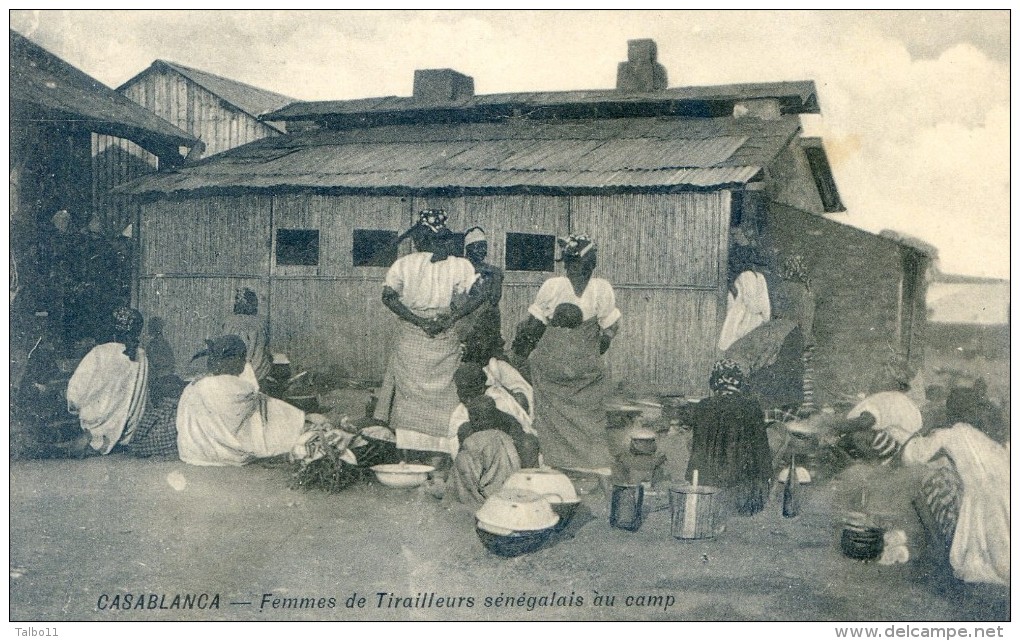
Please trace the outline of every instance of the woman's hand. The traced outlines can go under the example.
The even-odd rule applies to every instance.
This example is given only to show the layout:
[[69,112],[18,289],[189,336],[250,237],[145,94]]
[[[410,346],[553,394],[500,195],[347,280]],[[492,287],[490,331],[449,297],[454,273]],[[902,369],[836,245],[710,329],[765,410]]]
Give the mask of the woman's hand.
[[454,322],[451,317],[445,315],[441,315],[434,318],[426,319],[422,319],[420,326],[426,334],[433,338],[444,332],[448,331],[453,326]]
[[600,355],[606,353],[611,345],[612,341],[619,329],[619,321],[611,326],[602,330],[600,335],[599,342]]

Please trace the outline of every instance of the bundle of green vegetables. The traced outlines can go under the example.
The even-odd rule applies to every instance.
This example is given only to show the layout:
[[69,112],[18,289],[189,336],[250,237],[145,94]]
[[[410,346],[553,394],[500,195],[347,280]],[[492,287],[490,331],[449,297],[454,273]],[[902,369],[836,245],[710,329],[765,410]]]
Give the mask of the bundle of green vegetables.
[[349,448],[356,435],[326,424],[315,425],[303,434],[291,451],[291,458],[294,468],[291,479],[291,488],[316,489],[335,494],[363,478],[365,471],[359,466],[356,458]]

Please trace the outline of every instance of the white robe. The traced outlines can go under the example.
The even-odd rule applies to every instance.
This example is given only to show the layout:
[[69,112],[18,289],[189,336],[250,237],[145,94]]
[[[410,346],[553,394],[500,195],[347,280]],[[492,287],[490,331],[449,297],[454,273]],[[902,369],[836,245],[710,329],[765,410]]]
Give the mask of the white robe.
[[736,341],[746,335],[759,326],[771,320],[771,307],[766,279],[763,274],[752,271],[743,271],[735,280],[736,295],[729,292],[726,317],[719,337],[718,346],[719,350],[726,350]]
[[949,428],[935,430],[928,436],[916,436],[908,442],[902,453],[903,461],[908,464],[924,464],[943,450],[952,459],[963,484],[963,491],[957,523],[950,552],[950,562],[956,577],[966,582],[982,582],[1009,585],[1010,557],[1010,468],[1008,451],[979,430],[968,424],[958,423]]
[[[496,358],[491,358],[489,362],[483,369],[487,376],[485,395],[493,399],[497,409],[511,416],[520,423],[525,433],[538,436],[532,426],[535,406],[532,387],[512,365]],[[450,419],[450,431],[446,440],[451,456],[456,457],[459,450],[459,443],[457,433],[460,426],[469,421],[469,415],[466,406],[462,403],[456,407]],[[528,400],[528,410],[524,409],[512,394],[521,393]]]
[[847,419],[855,419],[865,412],[872,414],[875,418],[876,422],[871,429],[877,432],[885,432],[898,443],[903,444],[922,427],[923,421],[920,411],[910,398],[902,392],[894,391],[887,391],[870,395],[853,408],[847,415]]
[[106,343],[95,347],[82,359],[69,381],[67,390],[68,410],[79,417],[82,428],[89,433],[91,448],[103,454],[108,454],[115,445],[128,443],[143,415],[148,395],[148,363],[143,349],[139,347],[134,362],[124,352],[125,346],[120,343]]
[[304,429],[304,412],[282,401],[260,393],[250,364],[246,364],[241,376],[227,375],[206,376],[190,384],[183,392],[177,410],[178,447],[181,460],[189,464],[207,466],[241,466],[257,458],[269,457],[289,453]]

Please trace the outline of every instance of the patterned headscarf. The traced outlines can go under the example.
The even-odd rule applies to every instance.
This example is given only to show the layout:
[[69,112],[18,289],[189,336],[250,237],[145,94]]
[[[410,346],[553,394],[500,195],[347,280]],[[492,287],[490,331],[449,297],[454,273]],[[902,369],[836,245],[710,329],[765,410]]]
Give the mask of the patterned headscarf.
[[419,224],[434,233],[438,233],[441,229],[445,229],[448,216],[445,210],[439,209],[427,209],[419,212]]
[[803,257],[799,255],[795,255],[787,258],[783,263],[781,267],[781,277],[785,280],[792,282],[797,282],[805,284],[809,284],[809,278],[803,261]]
[[557,241],[561,249],[561,260],[583,257],[591,251],[597,249],[597,245],[585,234],[572,234],[564,238],[558,238]]
[[137,310],[126,306],[116,309],[113,315],[113,328],[116,335],[122,337],[132,337],[140,335],[144,323],[142,314]]
[[143,315],[137,310],[126,306],[116,309],[113,315],[113,341],[125,344],[125,354],[133,361],[137,359],[139,338],[144,324]]
[[723,395],[736,393],[741,391],[744,383],[744,374],[740,366],[736,361],[729,359],[724,359],[718,361],[713,365],[709,381],[710,389],[718,395]]

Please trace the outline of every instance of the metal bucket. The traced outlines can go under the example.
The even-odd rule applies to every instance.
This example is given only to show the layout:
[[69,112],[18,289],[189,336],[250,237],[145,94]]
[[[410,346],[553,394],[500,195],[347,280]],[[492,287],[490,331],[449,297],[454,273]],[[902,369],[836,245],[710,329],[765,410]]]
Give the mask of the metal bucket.
[[688,485],[670,488],[671,533],[674,538],[685,540],[710,539],[715,537],[715,523],[718,513],[720,489],[712,486],[692,486]]
[[630,531],[635,531],[639,529],[643,520],[642,512],[644,493],[644,487],[640,484],[613,484],[611,500],[610,521],[611,526]]

